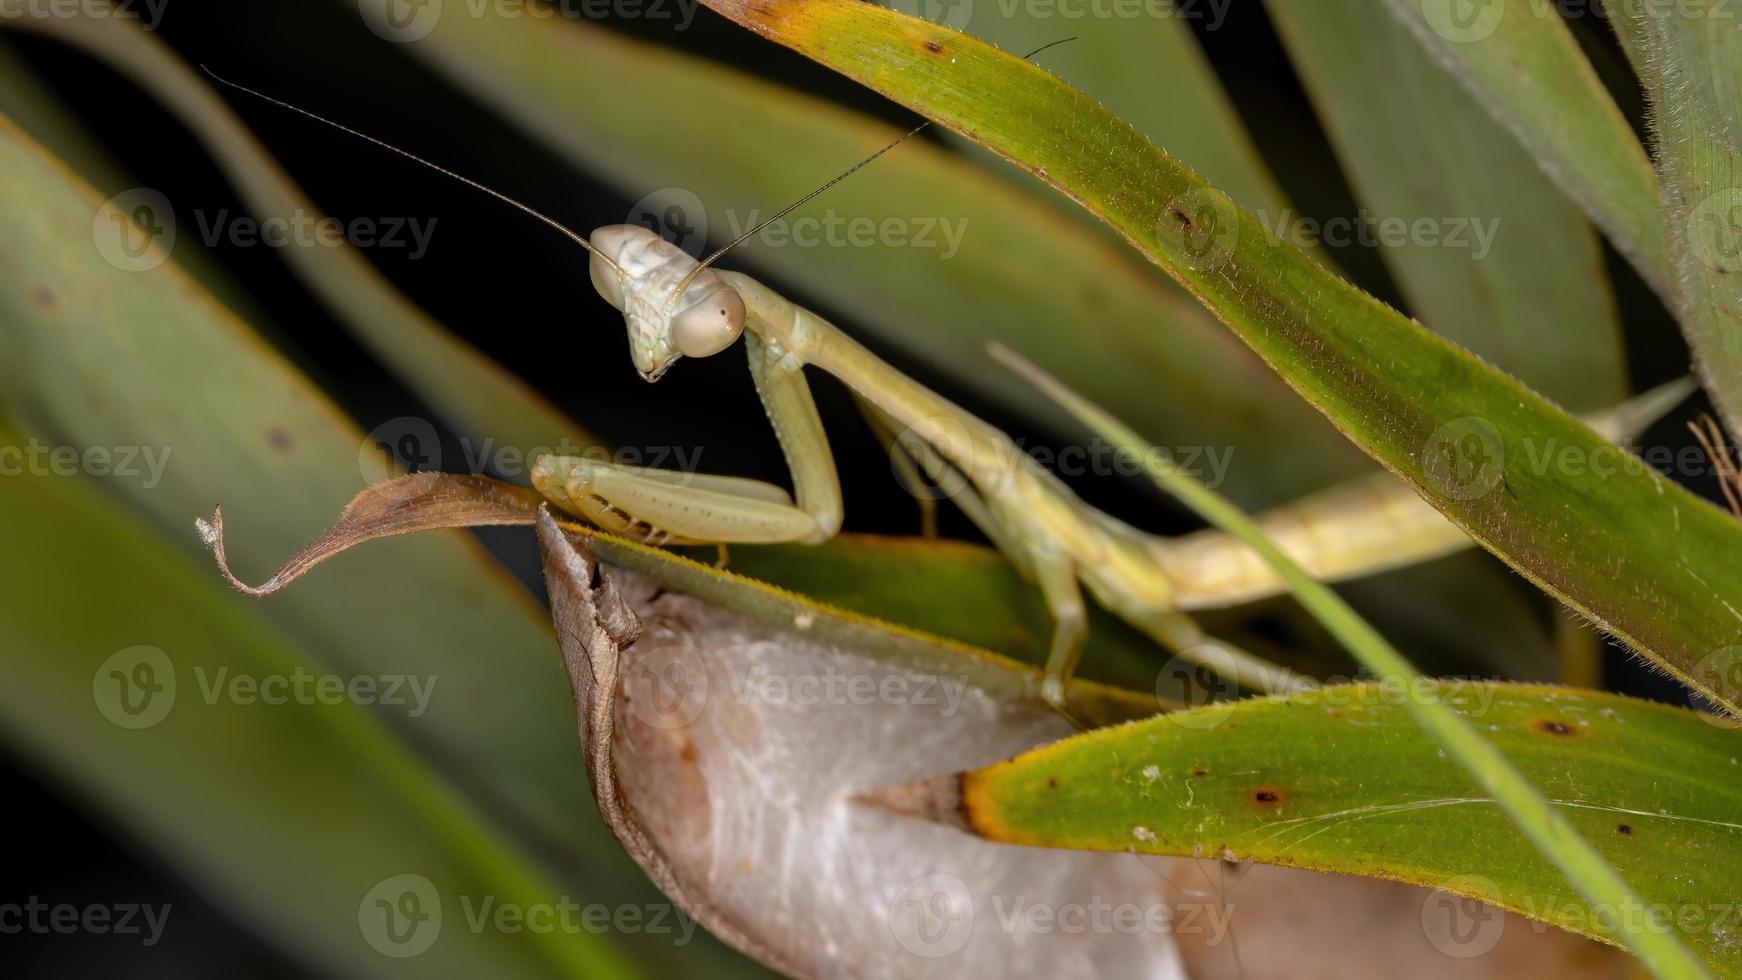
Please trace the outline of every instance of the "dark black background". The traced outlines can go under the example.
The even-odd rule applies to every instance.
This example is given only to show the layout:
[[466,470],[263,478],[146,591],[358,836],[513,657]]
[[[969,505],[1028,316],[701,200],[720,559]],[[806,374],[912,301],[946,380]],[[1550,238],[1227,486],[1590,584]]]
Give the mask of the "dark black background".
[[[333,216],[439,215],[430,254],[410,262],[404,252],[373,250],[369,257],[431,313],[552,397],[606,441],[648,441],[650,432],[732,456],[734,471],[783,482],[781,462],[739,361],[729,357],[686,363],[653,389],[634,376],[618,318],[591,291],[581,251],[514,212],[374,149],[276,109],[238,97],[231,101],[319,205]],[[308,0],[169,0],[160,35],[190,60],[409,148],[521,198],[580,230],[623,219],[633,201],[594,182],[368,31],[349,3]],[[130,976],[269,975],[299,973],[294,964],[230,922],[198,890],[118,828],[94,819],[48,775],[12,758],[0,777],[15,820],[0,901],[173,903],[170,926],[153,956],[136,956],[137,939],[99,936],[0,935],[0,969],[23,976],[118,971]],[[1228,22],[1200,38],[1287,192],[1308,214],[1353,214],[1356,206],[1257,0],[1235,0]],[[99,65],[48,42],[5,33],[142,184],[162,189],[181,208],[246,210],[195,141],[155,104]],[[437,417],[360,348],[297,284],[273,250],[227,248],[218,258],[272,314],[278,343],[366,428],[399,416]],[[773,76],[901,125],[914,122],[907,112],[704,11],[683,35],[643,21],[606,25]],[[817,384],[842,469],[851,529],[912,533],[914,504],[894,486],[883,457],[838,389]],[[1624,264],[1610,256],[1640,387],[1686,371],[1686,352],[1670,320]],[[1147,489],[1105,481],[1080,488],[1089,499],[1124,514],[1140,511],[1158,531],[1189,526]],[[1375,253],[1356,246],[1336,258],[1361,284],[1395,304],[1399,297]],[[1610,682],[1624,689],[1678,698],[1619,651],[1611,651]],[[1600,21],[1576,23],[1600,66],[1620,67]],[[1623,77],[1616,90],[1623,106],[1638,115],[1638,96]],[[830,316],[827,298],[788,290],[795,299]],[[1001,425],[1016,422],[968,397],[960,399]],[[1673,427],[1660,427],[1652,439],[1678,445],[1685,440]],[[894,356],[923,380],[940,382],[934,371]],[[953,515],[945,533],[972,535]],[[521,562],[526,551],[492,538]],[[743,203],[769,211],[782,200]]]

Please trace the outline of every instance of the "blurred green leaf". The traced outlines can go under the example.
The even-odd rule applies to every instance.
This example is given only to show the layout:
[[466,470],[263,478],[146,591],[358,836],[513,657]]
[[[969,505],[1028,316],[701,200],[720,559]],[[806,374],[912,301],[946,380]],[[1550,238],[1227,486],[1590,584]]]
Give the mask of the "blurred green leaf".
[[[555,905],[560,894],[528,867],[526,859],[378,718],[349,698],[325,701],[316,678],[349,684],[357,676],[308,657],[266,615],[237,603],[206,563],[192,560],[99,493],[88,479],[36,471],[0,477],[0,511],[7,515],[7,547],[0,549],[0,656],[8,681],[0,687],[0,730],[51,778],[101,807],[123,832],[160,850],[226,912],[265,934],[303,965],[337,974],[431,976],[624,976],[624,966],[608,942],[588,933],[527,935],[467,927],[466,904]],[[429,713],[418,717],[416,697],[380,711],[408,715],[409,726],[437,725],[438,706],[462,695],[436,665],[409,666],[428,697]],[[389,923],[375,900],[397,904],[410,891],[433,924]],[[26,460],[28,442],[0,429],[0,454]],[[432,943],[418,959],[388,959],[416,952],[427,936]],[[273,704],[277,682],[293,701]],[[172,908],[163,929],[181,928]]]
[[977,833],[992,840],[1036,846],[1226,858],[1401,880],[1468,896],[1613,943],[1615,914],[1631,928],[1674,929],[1718,975],[1741,976],[1742,913],[1730,899],[1742,862],[1742,796],[1734,726],[1693,712],[1602,693],[1543,686],[1434,681],[1420,690],[1476,726],[1637,889],[1649,908],[1592,909],[1405,710],[1410,696],[1402,687],[1373,684],[1328,688],[1295,696],[1213,704],[1060,742],[962,777],[963,817]]
[[1742,240],[1742,65],[1736,54],[1742,42],[1742,23],[1727,5],[1700,0],[1671,5],[1629,0],[1611,0],[1611,18],[1647,91],[1655,134],[1675,286],[1673,301],[1709,391],[1732,436],[1742,434]]
[[[1619,322],[1599,244],[1581,212],[1455,79],[1429,60],[1403,24],[1374,11],[1371,0],[1321,0],[1308,4],[1271,0],[1267,6],[1363,204],[1372,209],[1374,220],[1410,229],[1400,240],[1380,236],[1381,251],[1416,316],[1441,335],[1451,338],[1576,412],[1607,406],[1622,400],[1628,391]],[[1275,231],[1289,228],[1273,211],[1259,219]],[[1419,237],[1414,228],[1426,221],[1433,237]]]
[[1615,449],[1528,389],[1325,271],[1297,249],[1272,243],[1255,221],[1131,129],[1036,67],[968,38],[870,5],[834,0],[740,2],[709,0],[714,9],[1004,153],[1096,213],[1187,287],[1357,444],[1405,479],[1454,522],[1545,590],[1621,638],[1673,675],[1730,708],[1742,708],[1742,693],[1731,676],[1742,629],[1742,583],[1733,556],[1742,552],[1742,525],[1643,466],[1625,465]]
[[[404,378],[460,431],[512,447],[590,446],[597,442],[535,391],[448,330],[397,290],[357,249],[341,239],[334,247],[297,247],[277,250],[303,282],[344,321],[375,356]],[[262,224],[277,219],[319,220],[323,214],[204,81],[157,38],[127,18],[44,16],[0,19],[0,24],[38,31],[100,60],[158,100],[194,133],[237,187],[248,209]]]
[[[170,210],[143,196],[98,203],[94,194],[9,123],[0,125],[0,312],[0,373],[8,412],[40,447],[103,452],[107,467],[124,469],[104,487],[192,552],[201,545],[191,523],[221,501],[235,533],[230,556],[247,570],[266,570],[317,533],[379,463],[379,454],[332,406],[167,260]],[[655,893],[598,821],[578,758],[568,686],[543,609],[462,533],[399,540],[334,562],[297,592],[261,605],[260,613],[336,672],[441,677],[442,694],[414,724],[389,716],[407,738],[477,799],[482,809],[529,839],[542,859],[560,864],[590,899],[650,899]],[[637,935],[624,941],[654,958],[670,954],[669,942]],[[136,216],[164,233],[152,239],[126,220]]]
[[[1289,207],[1194,35],[1192,21],[1197,20],[1205,32],[1220,30],[1229,11],[1225,4],[1151,5],[1117,8],[1117,16],[1063,17],[1064,6],[989,4],[922,7],[943,13],[942,22],[1018,55],[1066,38],[1034,58],[1039,64],[1126,121],[1249,210],[1279,212]],[[891,0],[884,5],[913,13],[914,3]]]
[[1457,77],[1513,133],[1544,171],[1572,196],[1661,295],[1670,296],[1674,283],[1656,176],[1642,147],[1551,0],[1533,0],[1467,5],[1461,0],[1384,0],[1393,14],[1409,27],[1428,52]]
[[[1264,464],[1234,468],[1226,486],[1244,502],[1269,503],[1361,470],[1321,421],[1291,409],[1281,387],[1174,288],[1123,251],[1027,192],[923,140],[914,140],[845,181],[799,215],[898,225],[916,234],[937,218],[931,238],[939,247],[832,248],[748,243],[728,261],[760,267],[818,296],[937,371],[1023,415],[1069,424],[997,372],[985,370],[984,343],[994,338],[1038,358],[1099,396],[1162,444],[1236,446]],[[656,215],[699,198],[712,240],[723,242],[886,143],[900,131],[827,102],[662,48],[633,42],[584,23],[486,14],[443,18],[429,36],[405,47],[435,64],[504,116],[635,197],[673,186],[680,191],[647,198]],[[961,233],[958,252],[943,237],[948,228]],[[640,217],[607,215],[598,224]],[[611,319],[601,304],[597,321]]]

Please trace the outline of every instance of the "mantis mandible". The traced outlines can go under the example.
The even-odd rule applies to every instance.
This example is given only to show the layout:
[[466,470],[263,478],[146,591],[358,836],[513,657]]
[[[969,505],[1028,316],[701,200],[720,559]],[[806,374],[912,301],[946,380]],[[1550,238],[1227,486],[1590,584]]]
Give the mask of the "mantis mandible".
[[[624,316],[633,364],[645,381],[656,382],[680,359],[715,356],[743,339],[751,377],[784,454],[793,490],[753,479],[647,468],[569,456],[541,456],[531,470],[532,485],[551,503],[602,528],[659,545],[820,543],[836,535],[843,521],[842,495],[834,460],[803,369],[810,365],[833,376],[853,390],[884,437],[930,478],[960,477],[952,499],[1042,594],[1055,622],[1040,694],[1059,712],[1086,639],[1087,595],[1178,656],[1203,664],[1246,688],[1269,692],[1307,687],[1314,682],[1205,634],[1187,611],[1250,601],[1282,591],[1275,574],[1247,548],[1214,531],[1170,539],[1140,531],[1089,505],[1024,452],[1009,436],[903,374],[838,328],[746,275],[712,267],[722,255],[924,128],[923,123],[700,261],[641,225],[607,225],[585,237],[526,204],[390,144],[213,74],[220,83],[360,138],[470,186],[558,230],[588,251],[590,280],[601,296]],[[1273,541],[1316,577],[1336,581],[1422,561],[1471,545],[1468,538],[1398,479],[1383,473],[1337,486],[1260,516]],[[1680,400],[1687,387],[1672,383],[1585,422],[1609,439],[1628,438]]]

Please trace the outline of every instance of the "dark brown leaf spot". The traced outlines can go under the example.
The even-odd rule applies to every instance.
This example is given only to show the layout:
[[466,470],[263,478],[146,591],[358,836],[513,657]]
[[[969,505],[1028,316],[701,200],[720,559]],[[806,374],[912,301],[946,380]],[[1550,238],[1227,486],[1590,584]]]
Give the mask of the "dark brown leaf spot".
[[275,427],[267,431],[267,442],[274,450],[287,451],[294,445],[294,438],[289,431],[280,427]]
[[1171,206],[1169,210],[1172,215],[1181,225],[1184,229],[1190,229],[1194,227],[1194,223],[1190,216],[1177,206]]
[[1253,801],[1260,806],[1267,807],[1276,807],[1281,805],[1284,800],[1284,795],[1279,789],[1271,785],[1266,784],[1255,789],[1252,794]]
[[1048,778],[1047,783],[1047,787],[1050,789],[1054,789],[1058,788],[1058,780],[1055,778]]
[[1208,769],[1203,767],[1195,767],[1190,772],[1190,777],[1199,779],[1206,778],[1209,774]]
[[45,309],[51,308],[57,303],[57,298],[52,289],[45,285],[37,285],[32,289],[31,298],[36,305]]
[[923,45],[925,50],[933,54],[940,54],[944,51],[941,45],[932,41],[926,41]]
[[1550,718],[1544,718],[1532,723],[1535,729],[1546,734],[1564,737],[1574,735],[1575,731],[1573,726],[1564,721]]
[[1625,836],[1630,836],[1633,832],[1633,828],[1628,824],[1622,823],[1617,825],[1616,829],[1618,833]]

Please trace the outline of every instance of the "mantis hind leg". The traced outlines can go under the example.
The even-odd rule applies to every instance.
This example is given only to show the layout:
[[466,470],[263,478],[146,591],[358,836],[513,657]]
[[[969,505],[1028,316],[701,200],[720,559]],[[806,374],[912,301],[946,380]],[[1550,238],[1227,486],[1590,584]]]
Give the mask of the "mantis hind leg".
[[937,497],[941,495],[927,481],[922,462],[916,455],[916,450],[903,444],[903,433],[897,422],[873,402],[855,392],[855,401],[867,424],[891,461],[891,468],[898,481],[915,500],[920,513],[921,537],[934,540],[939,536],[937,520]]
[[1282,693],[1307,689],[1317,685],[1312,679],[1257,656],[1231,643],[1206,633],[1189,615],[1175,610],[1138,610],[1131,614],[1121,613],[1122,617],[1182,659],[1201,665],[1248,690],[1263,693]]

